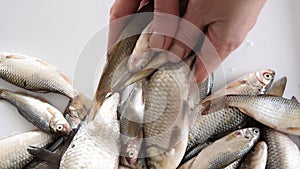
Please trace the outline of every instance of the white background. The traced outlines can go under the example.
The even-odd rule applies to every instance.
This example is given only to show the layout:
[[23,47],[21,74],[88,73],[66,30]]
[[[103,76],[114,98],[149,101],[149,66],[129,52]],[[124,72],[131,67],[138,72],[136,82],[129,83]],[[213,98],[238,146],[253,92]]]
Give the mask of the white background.
[[[113,1],[111,0],[17,0],[0,0],[0,51],[25,54],[41,58],[56,66],[63,72],[73,79],[78,58],[82,50],[90,38],[99,30],[107,27],[110,7]],[[300,32],[300,20],[297,18],[300,14],[299,10],[300,5],[300,1],[290,0],[268,0],[258,20],[256,25],[248,35],[245,41],[224,63],[217,71],[216,81],[215,85],[217,89],[223,85],[224,75],[227,81],[232,80],[244,74],[258,69],[271,68],[276,69],[277,78],[284,76],[288,76],[288,85],[284,96],[289,98],[294,95],[300,100],[300,50],[299,46]],[[0,101],[0,138],[13,133],[17,133],[31,129],[32,125],[27,122],[16,112],[15,108],[3,101]],[[67,102],[65,98],[54,94],[41,94],[61,109]],[[1,80],[0,81],[0,88],[5,88],[15,90],[22,90]],[[103,35],[101,47],[103,48],[107,40],[107,35]],[[88,89],[87,94],[91,96],[94,89]]]

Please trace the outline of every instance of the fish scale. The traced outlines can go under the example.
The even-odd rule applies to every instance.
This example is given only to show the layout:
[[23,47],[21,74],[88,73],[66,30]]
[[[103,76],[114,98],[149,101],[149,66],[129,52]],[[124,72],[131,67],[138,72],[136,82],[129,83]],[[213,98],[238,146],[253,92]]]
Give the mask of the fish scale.
[[226,103],[228,106],[232,106],[240,108],[246,114],[252,117],[256,120],[272,128],[291,134],[300,135],[300,104],[289,99],[284,98],[276,96],[261,95],[259,96],[235,95],[227,95],[226,98]]
[[6,138],[0,139],[0,147],[1,151],[0,156],[0,168],[3,169],[18,169],[23,167],[35,157],[31,155],[30,155],[27,149],[30,146],[41,147],[45,147],[51,143],[56,138],[53,136],[48,134],[41,131],[31,131],[20,134],[19,134],[12,136]]
[[267,164],[266,168],[269,169],[294,169],[299,168],[300,164],[300,153],[298,148],[296,144],[291,140],[289,136],[283,133],[274,130],[266,127],[262,129],[262,139],[267,143],[268,149],[268,153]]

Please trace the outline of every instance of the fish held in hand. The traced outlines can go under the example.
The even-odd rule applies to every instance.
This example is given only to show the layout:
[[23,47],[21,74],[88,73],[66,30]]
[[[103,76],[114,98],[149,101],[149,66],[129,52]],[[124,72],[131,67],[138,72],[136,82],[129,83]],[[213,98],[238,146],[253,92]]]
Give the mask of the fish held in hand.
[[34,57],[18,54],[12,54],[0,52],[0,78],[1,78],[7,81],[25,89],[38,92],[52,92],[61,94],[66,96],[72,99],[79,93],[74,89],[70,79],[60,72],[57,68],[50,64],[40,59]]
[[40,129],[48,133],[52,133],[69,134],[70,130],[70,126],[69,124],[60,111],[48,103],[42,100],[23,93],[17,93],[11,92],[7,90],[0,90],[0,99],[2,99],[10,103],[15,106],[18,110],[19,113],[27,120],[33,124]]
[[145,104],[144,125],[143,125],[146,148],[147,156],[147,163],[148,167],[153,166],[157,168],[176,168],[179,164],[184,154],[187,144],[188,126],[188,119],[189,111],[187,103],[189,88],[189,78],[191,74],[190,68],[195,58],[191,57],[184,61],[186,62],[181,62],[174,64],[172,63],[164,65],[161,69],[157,70],[151,77],[148,84],[145,99]]

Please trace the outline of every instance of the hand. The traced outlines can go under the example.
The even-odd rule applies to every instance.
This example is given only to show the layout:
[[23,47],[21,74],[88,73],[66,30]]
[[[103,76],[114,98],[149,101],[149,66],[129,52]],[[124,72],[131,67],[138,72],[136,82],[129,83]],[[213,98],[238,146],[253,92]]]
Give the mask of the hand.
[[[188,21],[201,30],[205,32],[206,36],[200,52],[198,53],[199,57],[197,57],[195,75],[197,82],[203,82],[207,77],[211,73],[221,64],[224,59],[242,43],[248,33],[255,24],[259,14],[266,0],[257,0],[253,1],[247,0],[189,0],[186,12],[181,20],[177,19],[171,19],[160,13],[165,13],[177,16],[179,15],[179,0],[155,0],[154,10],[155,14],[151,27],[150,48],[166,49],[173,53],[180,58],[185,58],[199,39],[201,32],[188,24]],[[131,14],[137,11],[139,7],[147,1],[135,0],[116,0],[111,10],[110,22],[123,16]],[[115,40],[120,31],[116,30],[109,30],[115,34],[110,34],[111,42]],[[170,55],[169,60],[176,63],[179,59]],[[168,32],[168,36],[165,36],[165,32]],[[125,10],[124,6],[128,6]]]

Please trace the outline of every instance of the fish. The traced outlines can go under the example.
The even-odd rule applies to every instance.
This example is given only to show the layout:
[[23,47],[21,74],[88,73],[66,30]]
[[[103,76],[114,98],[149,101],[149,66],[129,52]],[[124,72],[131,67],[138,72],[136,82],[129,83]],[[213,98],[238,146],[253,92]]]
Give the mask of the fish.
[[184,166],[193,169],[220,168],[227,166],[236,160],[244,156],[248,152],[249,152],[258,140],[260,135],[260,130],[257,128],[245,128],[243,129],[237,130],[227,135],[211,144],[202,150],[195,158],[190,161],[190,166]]
[[299,149],[297,146],[291,139],[287,134],[274,130],[268,127],[264,127],[262,130],[262,138],[266,143],[268,147],[268,153],[266,169],[292,169],[299,168],[300,162],[300,154]]
[[[126,25],[119,38],[112,48],[108,50],[106,59],[107,61],[102,74],[99,81],[94,98],[97,104],[97,108],[99,109],[104,101],[106,97],[111,91],[111,89],[115,83],[119,81],[123,76],[130,75],[127,69],[127,64],[129,57],[131,54],[141,33],[145,27],[149,24],[154,15],[150,14],[148,15],[142,15],[145,17],[139,17],[135,15],[132,16]],[[138,11],[143,13],[143,10]],[[149,2],[148,6],[152,4],[150,3]],[[153,6],[153,1],[152,3]]]
[[0,52],[0,78],[1,78],[13,84],[28,90],[38,92],[52,92],[61,94],[71,99],[75,97],[79,92],[74,88],[70,79],[64,74],[60,72],[57,68],[50,64],[45,61],[35,57],[19,54],[13,54],[4,52]]
[[287,82],[287,77],[285,76],[281,78],[274,82],[269,89],[268,88],[267,94],[277,96],[283,96],[283,94],[285,90]]
[[120,158],[120,163],[121,165],[134,168],[138,165],[138,158],[142,157],[140,153],[141,148],[143,139],[142,123],[143,119],[144,109],[144,97],[143,84],[146,83],[142,81],[135,84],[134,88],[127,99],[123,104],[118,106],[122,106],[121,110],[120,121],[121,142],[122,142]]
[[70,130],[70,126],[69,124],[60,111],[45,101],[41,99],[37,98],[34,97],[24,93],[15,93],[7,90],[1,89],[0,92],[0,99],[2,99],[8,102],[13,105],[17,108],[19,113],[28,121],[32,123],[35,126],[43,131],[48,133],[65,134],[69,134]]
[[192,82],[189,81],[191,73],[191,68],[194,62],[195,55],[186,59],[185,62],[171,63],[165,65],[154,73],[150,78],[146,90],[145,101],[144,122],[143,127],[145,144],[147,157],[146,160],[148,168],[154,167],[159,168],[176,168],[179,164],[184,154],[187,144],[187,137],[189,125],[188,124],[189,107],[188,102],[189,89]]
[[[224,99],[222,98],[215,102],[225,102],[226,106],[230,106],[239,108],[242,112],[263,124],[272,128],[289,134],[296,135],[300,135],[300,103],[281,97],[277,96],[261,95],[257,96],[243,95],[227,95]],[[206,104],[211,104],[209,103],[203,103]]]
[[49,145],[54,141],[56,137],[54,136],[41,131],[29,131],[24,133],[18,134],[4,138],[0,139],[0,146],[1,150],[0,157],[0,168],[4,169],[13,168],[17,169],[18,168],[22,168],[28,163],[35,158],[31,155],[30,154],[26,149],[30,146],[42,147],[46,147]]
[[117,168],[119,164],[120,144],[120,132],[119,123],[117,120],[117,106],[118,106],[120,97],[118,93],[115,94],[106,99],[98,113],[96,115],[93,121],[83,121],[77,131],[70,144],[62,156],[60,163],[60,169],[79,168],[102,169],[112,169]]
[[216,98],[230,94],[236,94],[253,95],[257,95],[261,94],[266,93],[267,90],[271,85],[274,79],[275,75],[275,71],[271,69],[266,69],[262,70],[258,70],[247,74],[233,81],[225,86],[225,87],[218,90],[214,92],[203,100],[202,102],[204,102],[214,99],[212,98]]
[[267,144],[263,141],[261,141],[257,143],[252,151],[248,153],[248,154],[244,160],[244,161],[241,165],[240,169],[265,169],[266,167],[268,152],[268,148]]

